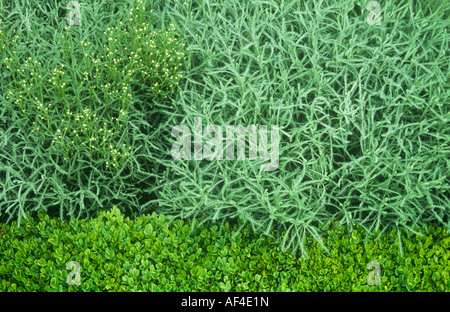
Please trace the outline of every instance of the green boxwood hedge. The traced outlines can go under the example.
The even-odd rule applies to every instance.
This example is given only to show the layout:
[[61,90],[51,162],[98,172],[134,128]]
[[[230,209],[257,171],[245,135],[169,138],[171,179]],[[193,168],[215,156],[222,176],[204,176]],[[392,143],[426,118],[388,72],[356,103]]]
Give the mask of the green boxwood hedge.
[[[328,252],[311,240],[306,242],[309,258],[297,257],[292,254],[282,252],[274,240],[267,236],[255,234],[249,227],[237,231],[239,225],[224,224],[221,228],[211,223],[193,227],[182,220],[173,220],[168,216],[151,214],[133,220],[124,217],[116,207],[88,221],[83,220],[61,221],[41,213],[36,219],[29,217],[26,223],[19,227],[15,224],[0,224],[0,291],[155,291],[242,291],[443,291],[450,291],[449,273],[450,237],[446,231],[438,227],[430,227],[421,231],[423,235],[402,235],[400,247],[398,233],[394,231],[382,235],[376,240],[365,240],[361,228],[348,233],[336,224],[331,225],[323,242]],[[370,261],[377,261],[381,266],[379,283],[368,283],[367,276],[374,270],[367,267]],[[72,261],[79,262],[79,283],[72,283],[78,279],[69,280],[67,276],[76,277],[75,269],[67,264]]]

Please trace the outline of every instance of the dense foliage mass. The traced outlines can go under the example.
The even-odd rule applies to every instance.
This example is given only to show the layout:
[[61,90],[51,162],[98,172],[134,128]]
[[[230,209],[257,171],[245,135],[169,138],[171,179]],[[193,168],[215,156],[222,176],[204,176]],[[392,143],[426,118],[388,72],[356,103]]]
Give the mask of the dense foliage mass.
[[[431,227],[420,231],[420,235],[412,235],[393,231],[379,238],[375,236],[365,241],[360,228],[350,233],[336,224],[326,229],[327,237],[324,241],[328,254],[314,241],[306,241],[310,258],[295,257],[290,253],[282,252],[274,240],[262,235],[255,235],[249,226],[238,232],[238,226],[226,223],[221,230],[214,224],[199,226],[156,214],[148,215],[132,220],[121,214],[117,207],[88,221],[73,220],[70,224],[42,214],[38,220],[31,218],[21,227],[0,225],[2,232],[0,243],[0,291],[450,291],[450,235],[441,228]],[[372,260],[380,264],[379,286],[375,283],[369,284],[366,277],[375,269],[366,267]],[[80,279],[73,275],[72,286],[67,278],[75,268],[66,265],[75,260],[79,265]]]
[[[419,239],[409,247],[409,259],[419,259],[409,275],[396,271],[381,285],[390,289],[446,289],[441,274],[447,274],[438,255],[421,257],[423,243],[446,255],[444,231],[450,231],[450,128],[448,40],[449,1],[387,1],[383,3],[381,25],[367,23],[369,12],[364,1],[349,0],[297,1],[145,0],[99,0],[83,4],[81,25],[67,26],[66,17],[69,12],[64,1],[17,0],[0,2],[0,207],[2,227],[15,223],[20,229],[27,216],[37,217],[38,212],[84,224],[115,205],[132,220],[153,212],[185,220],[201,231],[202,227],[193,220],[216,223],[225,236],[228,221],[239,225],[237,232],[247,229],[272,237],[281,250],[301,251],[304,258],[319,251],[308,251],[307,242],[313,240],[324,252],[330,248],[326,228],[335,223],[368,239],[383,230],[379,243],[391,239],[387,233],[393,229],[413,237],[423,228],[439,227],[433,246]],[[184,125],[193,129],[196,116],[206,125],[280,126],[279,162],[275,171],[261,172],[261,155],[255,160],[174,160],[171,154],[173,126]],[[228,289],[276,289],[285,283],[289,289],[321,289],[321,284],[307,284],[303,270],[271,279],[260,272],[256,284],[240,286],[219,270],[218,280]],[[51,287],[62,287],[63,271],[33,264],[29,272],[4,268],[10,286],[42,289],[38,282],[24,282],[23,274],[51,276]],[[175,264],[153,287],[215,289],[209,275],[203,276],[203,282],[177,281]],[[336,285],[334,289],[358,289],[365,278],[354,270],[351,286]],[[107,267],[99,264],[94,275],[126,264],[112,255]],[[103,289],[108,286],[95,277],[86,279],[85,289]],[[139,287],[113,275],[110,288]],[[61,223],[57,241],[73,234]],[[390,244],[387,252],[405,252],[399,244]],[[74,240],[62,247],[73,253],[78,248]],[[241,254],[239,261],[251,271],[250,263]],[[309,273],[326,277],[308,264]],[[338,255],[348,262],[352,251]],[[250,140],[245,138],[246,156]],[[396,264],[405,261],[392,256]],[[368,257],[369,248],[360,257]],[[99,226],[99,232],[110,229]]]
[[[29,32],[22,28],[16,16],[0,22],[0,70],[2,78],[0,85],[1,102],[0,109],[0,209],[6,222],[16,219],[20,223],[26,212],[46,211],[62,218],[90,218],[112,203],[120,203],[130,215],[136,216],[142,213],[155,185],[155,176],[159,172],[157,144],[163,139],[160,131],[155,131],[161,117],[157,109],[169,104],[182,76],[181,69],[185,56],[184,44],[178,41],[173,23],[162,30],[155,29],[150,22],[151,12],[146,12],[142,1],[135,1],[129,10],[121,13],[122,18],[116,19],[112,16],[104,20],[100,30],[96,25],[98,19],[85,12],[82,26],[66,26],[65,21],[51,24],[37,16],[33,16],[33,26],[42,30]],[[21,9],[13,5],[2,9],[14,12]]]

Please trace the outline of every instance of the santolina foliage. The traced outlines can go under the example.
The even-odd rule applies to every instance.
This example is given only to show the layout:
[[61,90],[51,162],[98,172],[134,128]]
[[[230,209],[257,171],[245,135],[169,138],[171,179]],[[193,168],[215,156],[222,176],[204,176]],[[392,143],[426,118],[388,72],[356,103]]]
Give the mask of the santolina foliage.
[[[410,231],[415,228],[435,223],[450,230],[450,183],[449,170],[450,148],[450,110],[448,95],[448,15],[450,7],[448,2],[400,1],[381,1],[381,25],[367,23],[367,1],[352,0],[296,1],[197,1],[155,1],[156,11],[177,21],[181,38],[190,43],[186,79],[180,86],[174,110],[164,112],[174,125],[181,124],[193,129],[197,117],[212,125],[275,125],[280,127],[279,164],[274,172],[260,172],[262,161],[245,160],[235,161],[164,160],[165,174],[158,178],[160,193],[153,202],[160,205],[158,212],[184,218],[204,217],[209,220],[241,219],[258,231],[268,234],[275,228],[286,233],[281,245],[286,249],[296,249],[307,235],[321,241],[321,224],[336,220],[351,230],[360,224],[369,234],[387,225]],[[246,149],[252,140],[246,139]]]
[[[256,235],[248,225],[238,232],[238,226],[227,223],[220,229],[213,222],[195,227],[192,233],[190,223],[154,213],[131,220],[114,207],[111,211],[103,212],[96,218],[66,222],[41,214],[38,219],[30,218],[21,226],[1,224],[0,255],[0,291],[176,291],[420,291],[450,291],[450,236],[443,228],[433,227],[419,230],[421,235],[401,233],[394,230],[381,238],[374,237],[364,241],[362,228],[356,229],[350,233],[336,223],[324,230],[327,234],[324,243],[330,252],[325,255],[320,245],[310,239],[306,243],[311,257],[307,259],[282,252],[276,242],[267,236]],[[380,284],[368,285],[367,278],[371,272],[366,266],[373,261],[380,263]],[[70,283],[71,268],[66,265],[73,261],[79,264],[79,284]],[[402,256],[397,245],[400,235]]]
[[[221,128],[216,125],[207,125],[203,131],[202,126],[202,118],[194,118],[193,142],[194,154],[194,160],[200,160],[204,159],[209,160],[224,160],[224,149],[227,160],[235,160],[235,141],[237,146],[237,160],[246,160],[245,138],[248,133],[250,144],[248,151],[250,160],[256,160],[258,156],[261,160],[268,161],[268,163],[260,166],[260,171],[272,171],[276,170],[278,166],[279,130],[277,126],[271,126],[271,130],[270,155],[268,151],[269,145],[267,141],[267,126],[263,125],[259,125],[258,130],[254,124],[244,128],[242,125],[227,126],[226,129],[225,141]],[[190,129],[183,125],[178,125],[173,128],[171,133],[173,137],[177,137],[177,140],[171,148],[171,154],[174,160],[191,160],[192,134]],[[202,142],[203,137],[214,137],[205,142]]]
[[[0,66],[3,78],[0,88],[5,97],[1,104],[2,121],[1,132],[4,139],[0,145],[0,211],[5,211],[9,221],[18,218],[19,223],[25,212],[43,210],[57,212],[62,217],[89,217],[109,203],[124,202],[133,214],[140,214],[139,204],[150,184],[151,174],[159,170],[149,146],[157,142],[161,136],[152,130],[158,119],[154,111],[158,105],[167,105],[182,76],[181,69],[184,58],[184,45],[177,40],[174,24],[158,31],[150,23],[151,11],[146,12],[142,1],[135,1],[119,20],[110,15],[109,24],[104,20],[102,32],[97,30],[94,19],[87,18],[87,26],[65,26],[65,18],[57,25],[54,36],[50,38],[44,37],[49,28],[43,22],[41,34],[52,51],[45,54],[37,48],[27,46],[36,34],[17,30],[14,18],[0,24]],[[85,30],[90,30],[94,33],[86,39]],[[21,10],[16,7],[10,10]]]

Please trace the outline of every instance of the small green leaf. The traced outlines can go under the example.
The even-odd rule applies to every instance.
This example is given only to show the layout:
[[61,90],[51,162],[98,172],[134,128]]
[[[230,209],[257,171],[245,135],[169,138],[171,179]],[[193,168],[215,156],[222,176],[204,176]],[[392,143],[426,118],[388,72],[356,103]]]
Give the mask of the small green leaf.
[[144,233],[147,236],[151,236],[151,235],[153,232],[153,226],[150,224],[148,224],[145,226]]

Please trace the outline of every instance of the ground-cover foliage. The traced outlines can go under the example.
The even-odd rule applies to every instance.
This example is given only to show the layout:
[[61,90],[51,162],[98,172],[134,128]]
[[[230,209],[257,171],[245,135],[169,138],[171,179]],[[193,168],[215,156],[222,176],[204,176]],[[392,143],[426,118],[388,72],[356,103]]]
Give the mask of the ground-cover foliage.
[[[97,211],[113,203],[123,203],[129,213],[135,216],[142,212],[140,208],[154,179],[152,175],[158,172],[158,164],[151,159],[159,157],[155,146],[162,136],[153,130],[158,127],[157,105],[167,105],[182,76],[180,72],[184,58],[184,45],[177,40],[174,25],[169,25],[163,29],[155,29],[151,22],[151,12],[146,12],[142,1],[136,0],[113,4],[109,1],[99,1],[83,8],[83,25],[66,25],[67,10],[59,11],[63,2],[48,3],[42,7],[38,1],[24,2],[19,6],[12,2],[2,2],[0,9],[0,68],[2,75],[0,90],[2,94],[0,133],[0,209],[8,221],[18,219],[19,225],[26,211],[47,211],[65,218],[69,217],[84,218],[96,215]],[[101,14],[89,10],[99,10]],[[22,19],[26,11],[27,19]]]
[[174,125],[183,124],[194,130],[194,117],[202,117],[204,125],[276,125],[280,126],[279,168],[271,172],[260,172],[261,160],[163,161],[168,173],[157,181],[161,186],[160,196],[153,201],[160,205],[159,212],[185,218],[200,217],[221,222],[236,218],[269,235],[274,229],[287,232],[281,243],[283,247],[297,249],[308,235],[320,242],[321,224],[336,220],[351,230],[358,224],[369,233],[390,227],[411,231],[415,228],[434,223],[450,229],[450,176],[450,133],[448,20],[450,7],[448,1],[382,1],[381,6],[381,25],[372,25],[366,21],[371,11],[365,8],[369,1],[344,0],[302,1],[208,1],[155,1],[155,10],[161,19],[173,21],[189,46],[186,78],[177,94],[175,110],[166,113]]
[[[421,235],[401,233],[402,248],[398,248],[398,237],[400,233],[394,230],[377,240],[373,237],[365,241],[363,228],[355,228],[351,233],[347,233],[346,227],[335,224],[325,230],[324,244],[330,251],[329,255],[324,254],[321,246],[311,239],[306,242],[311,258],[298,257],[281,251],[278,243],[269,237],[255,234],[248,225],[238,232],[238,225],[230,226],[227,221],[222,228],[210,223],[195,226],[195,232],[191,232],[191,223],[161,215],[150,214],[131,220],[120,213],[117,207],[108,212],[102,211],[98,217],[87,220],[73,220],[69,223],[40,213],[39,219],[29,218],[19,229],[14,225],[1,224],[0,255],[0,291],[217,291],[450,291],[450,236],[444,229],[436,227],[417,229]],[[373,269],[367,265],[375,260],[380,266],[379,282],[369,284],[368,279]],[[80,266],[69,266],[75,262]]]

